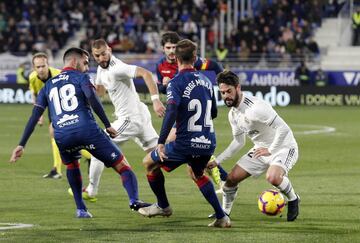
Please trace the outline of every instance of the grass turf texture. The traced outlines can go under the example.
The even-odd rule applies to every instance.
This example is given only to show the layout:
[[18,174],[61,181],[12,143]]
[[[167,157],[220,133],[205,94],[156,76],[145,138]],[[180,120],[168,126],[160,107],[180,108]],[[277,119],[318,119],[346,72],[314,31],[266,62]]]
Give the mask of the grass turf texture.
[[[90,211],[94,215],[93,219],[75,219],[75,205],[72,198],[67,194],[68,185],[65,176],[60,180],[43,179],[42,175],[49,171],[52,165],[52,160],[47,126],[37,127],[28,144],[24,156],[15,164],[7,164],[11,152],[18,142],[31,110],[30,105],[7,105],[1,104],[0,112],[0,223],[18,223],[35,224],[32,228],[0,231],[0,241],[9,242],[153,242],[320,242],[360,242],[360,236],[360,189],[359,185],[360,163],[359,144],[360,124],[360,112],[358,107],[304,107],[294,106],[276,109],[294,130],[300,149],[300,159],[291,172],[290,177],[294,187],[301,196],[300,217],[294,222],[286,223],[286,208],[283,217],[271,217],[261,214],[257,208],[257,198],[262,191],[271,187],[262,176],[256,179],[251,178],[241,183],[231,216],[232,220],[232,229],[209,229],[206,225],[212,221],[206,217],[212,210],[200,193],[194,183],[187,177],[185,165],[170,173],[165,173],[168,197],[175,213],[169,218],[145,218],[129,210],[127,197],[119,178],[111,169],[106,169],[102,177],[98,203],[86,203]],[[122,148],[138,177],[140,198],[149,202],[155,202],[155,197],[148,185],[141,162],[144,155],[132,140]],[[223,150],[231,140],[231,133],[227,118],[228,109],[223,107],[219,109],[219,117],[214,121],[217,134],[217,154]],[[331,133],[304,135],[300,132],[314,129],[314,125],[335,127],[336,131]],[[236,156],[222,165],[229,171],[238,158],[250,148],[252,143],[248,142],[245,148]],[[87,184],[87,166],[83,163],[82,168],[83,182]],[[153,124],[160,131],[161,120],[153,115]],[[109,105],[105,107],[109,116],[113,108]]]

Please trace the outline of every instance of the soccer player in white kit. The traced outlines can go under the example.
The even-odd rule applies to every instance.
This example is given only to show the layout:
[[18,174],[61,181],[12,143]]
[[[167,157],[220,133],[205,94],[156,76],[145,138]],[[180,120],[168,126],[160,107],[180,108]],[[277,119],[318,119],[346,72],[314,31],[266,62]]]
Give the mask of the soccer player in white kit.
[[298,158],[298,148],[297,143],[290,128],[285,122],[268,103],[253,96],[249,96],[242,93],[240,84],[237,75],[230,71],[226,70],[217,75],[217,81],[221,95],[226,105],[231,108],[228,115],[229,120],[232,130],[233,139],[229,146],[213,161],[208,162],[208,167],[211,168],[231,157],[236,153],[245,145],[246,135],[250,138],[254,145],[245,155],[241,157],[228,175],[226,182],[223,188],[223,210],[229,215],[231,211],[236,195],[239,183],[250,176],[259,176],[266,171],[266,180],[275,187],[279,189],[288,199],[288,204],[287,221],[294,221],[297,217],[299,213],[299,197],[295,192],[288,177],[289,172],[296,162]]
[[[147,154],[157,146],[158,135],[152,124],[151,115],[146,105],[141,102],[134,85],[133,78],[143,78],[149,90],[153,104],[153,108],[155,112],[159,117],[163,117],[165,113],[165,108],[161,101],[160,101],[156,82],[153,80],[151,72],[141,67],[133,65],[128,65],[112,55],[111,49],[103,39],[98,39],[93,42],[92,47],[92,54],[95,60],[99,64],[95,84],[97,90],[103,91],[107,90],[115,109],[116,120],[110,124],[118,131],[118,136],[112,139],[116,144],[120,145],[130,139],[133,139]],[[83,194],[84,199],[92,201],[96,201],[96,197],[98,190],[101,175],[104,168],[104,164],[93,156],[91,158],[89,174],[89,184]],[[131,209],[137,210],[139,205],[130,205]]]

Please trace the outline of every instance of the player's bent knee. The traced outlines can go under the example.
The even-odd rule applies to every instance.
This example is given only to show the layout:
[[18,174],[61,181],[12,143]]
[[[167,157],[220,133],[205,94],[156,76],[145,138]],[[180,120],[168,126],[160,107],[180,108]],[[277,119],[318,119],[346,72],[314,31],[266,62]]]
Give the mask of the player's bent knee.
[[124,156],[123,156],[119,158],[111,167],[115,169],[115,170],[119,172],[120,171],[125,167],[129,167],[130,169],[130,164],[129,164]]
[[143,164],[146,165],[150,163],[152,161],[150,153],[147,153],[145,157],[143,159]]
[[232,187],[237,185],[240,181],[237,177],[237,176],[231,173],[229,174],[228,175],[226,181],[226,185]]
[[143,160],[143,165],[145,168],[147,172],[151,172],[155,170],[160,168],[158,164],[159,163],[154,162],[152,159],[150,155],[147,155]]
[[73,170],[71,169],[76,169],[80,167],[80,165],[78,161],[73,161],[73,162],[65,164],[67,168],[68,169]]
[[277,186],[281,183],[282,179],[283,178],[278,175],[274,174],[268,174],[270,173],[266,174],[266,180],[271,184],[275,186]]

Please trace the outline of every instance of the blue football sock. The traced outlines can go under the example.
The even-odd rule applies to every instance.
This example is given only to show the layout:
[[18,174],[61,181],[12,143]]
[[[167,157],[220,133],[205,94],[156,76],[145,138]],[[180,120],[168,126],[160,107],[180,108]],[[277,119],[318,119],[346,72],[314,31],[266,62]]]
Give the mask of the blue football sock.
[[218,168],[220,173],[220,177],[222,181],[226,181],[228,173],[225,171],[221,165],[218,165]]
[[148,174],[147,177],[149,184],[152,190],[156,196],[157,197],[158,205],[159,207],[164,208],[168,207],[170,205],[169,204],[166,193],[164,183],[165,185],[165,179],[163,174],[160,169],[160,173],[154,174]]
[[225,215],[217,197],[215,191],[214,187],[210,180],[206,176],[202,176],[196,183],[198,186],[203,195],[206,199],[211,205],[214,209],[215,210],[216,218],[219,219],[225,216]]
[[129,199],[130,204],[132,204],[138,200],[138,186],[137,179],[130,167],[126,166],[124,167],[123,167],[119,173],[121,177],[123,186],[127,192]]
[[68,181],[73,193],[75,202],[76,203],[77,209],[85,209],[86,211],[86,207],[84,202],[82,198],[82,180],[81,173],[80,171],[78,162],[74,162],[72,163],[67,165],[67,170],[66,172]]

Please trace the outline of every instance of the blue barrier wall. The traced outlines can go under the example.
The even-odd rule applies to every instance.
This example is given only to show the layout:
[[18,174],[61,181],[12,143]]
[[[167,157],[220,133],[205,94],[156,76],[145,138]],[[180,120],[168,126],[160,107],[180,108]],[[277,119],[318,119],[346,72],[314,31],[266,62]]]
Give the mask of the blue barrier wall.
[[[291,70],[278,70],[274,71],[268,70],[232,70],[237,73],[244,86],[299,86],[299,82],[295,78],[295,72]],[[348,86],[356,86],[360,84],[360,71],[324,71],[328,76],[329,85]],[[2,75],[0,75],[0,83],[12,84],[16,83],[16,72],[12,73],[5,73]],[[215,83],[215,73],[208,71],[203,72]],[[314,72],[311,72],[312,79],[316,74],[315,70]],[[95,73],[97,69],[91,69],[91,73]],[[141,79],[140,81],[135,81],[138,83],[142,83]]]

